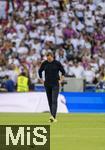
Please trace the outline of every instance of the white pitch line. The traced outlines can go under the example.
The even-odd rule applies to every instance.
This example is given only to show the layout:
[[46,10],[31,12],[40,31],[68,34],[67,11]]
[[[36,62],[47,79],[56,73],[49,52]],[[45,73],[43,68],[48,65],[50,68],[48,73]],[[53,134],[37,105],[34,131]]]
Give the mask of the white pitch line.
[[102,138],[100,139],[105,138],[105,136],[100,136],[102,135],[98,136],[68,136],[66,135],[64,136],[65,135],[59,136],[60,135],[56,136],[52,135],[54,136],[52,136],[50,135],[51,138]]

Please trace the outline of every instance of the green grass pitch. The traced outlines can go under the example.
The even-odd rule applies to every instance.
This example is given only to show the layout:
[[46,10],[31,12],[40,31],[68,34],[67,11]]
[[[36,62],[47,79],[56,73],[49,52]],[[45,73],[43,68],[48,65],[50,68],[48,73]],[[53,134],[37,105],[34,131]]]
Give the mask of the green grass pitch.
[[[51,124],[51,150],[105,150],[105,114],[58,114],[58,122],[56,123]],[[48,122],[49,114],[47,113],[33,114],[35,113],[0,113],[0,123],[1,125],[12,124],[21,124],[28,125],[26,124],[32,125],[33,124],[45,125],[49,124]]]

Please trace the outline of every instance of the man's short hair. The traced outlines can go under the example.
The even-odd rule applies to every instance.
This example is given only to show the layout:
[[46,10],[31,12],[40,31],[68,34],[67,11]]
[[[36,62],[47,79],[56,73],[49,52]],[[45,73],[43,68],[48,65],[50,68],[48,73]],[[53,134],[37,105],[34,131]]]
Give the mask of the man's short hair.
[[46,56],[50,56],[54,57],[54,56],[53,52],[47,52]]

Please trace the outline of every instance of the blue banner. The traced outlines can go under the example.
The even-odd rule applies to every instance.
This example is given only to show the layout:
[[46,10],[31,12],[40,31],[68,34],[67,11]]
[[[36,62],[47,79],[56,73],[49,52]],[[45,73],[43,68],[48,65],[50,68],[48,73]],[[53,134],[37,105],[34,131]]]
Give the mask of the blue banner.
[[69,112],[78,112],[83,113],[81,112],[92,113],[102,113],[104,112],[105,114],[105,93],[77,93],[63,92],[61,93],[65,96],[66,100],[66,105],[68,109]]

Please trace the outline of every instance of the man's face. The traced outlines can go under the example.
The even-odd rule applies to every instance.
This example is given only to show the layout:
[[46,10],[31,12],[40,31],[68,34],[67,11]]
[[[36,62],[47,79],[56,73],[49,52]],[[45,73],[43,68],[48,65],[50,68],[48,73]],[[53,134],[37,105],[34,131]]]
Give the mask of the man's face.
[[53,60],[53,56],[49,55],[47,57],[48,62],[54,61]]

